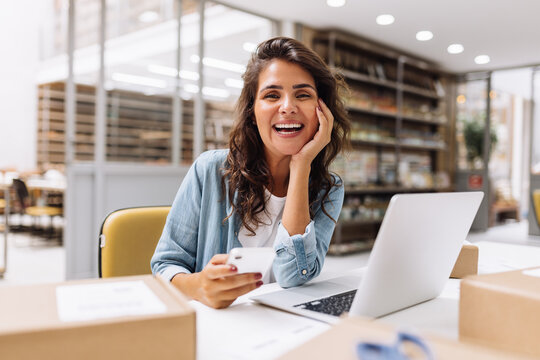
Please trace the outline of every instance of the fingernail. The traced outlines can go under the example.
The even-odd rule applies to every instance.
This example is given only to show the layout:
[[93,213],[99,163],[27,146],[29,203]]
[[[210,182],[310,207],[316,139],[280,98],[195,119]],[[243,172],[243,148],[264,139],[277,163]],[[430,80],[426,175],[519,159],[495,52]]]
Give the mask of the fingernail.
[[259,286],[263,285],[263,281],[258,281],[256,284],[257,287],[261,287]]
[[256,275],[255,273],[255,279],[261,279],[262,278],[262,274],[261,273],[257,273]]
[[317,108],[319,111],[323,111],[322,110],[320,106],[317,106]]
[[230,269],[232,272],[236,272],[237,271],[237,267],[233,265],[232,266],[231,264]]

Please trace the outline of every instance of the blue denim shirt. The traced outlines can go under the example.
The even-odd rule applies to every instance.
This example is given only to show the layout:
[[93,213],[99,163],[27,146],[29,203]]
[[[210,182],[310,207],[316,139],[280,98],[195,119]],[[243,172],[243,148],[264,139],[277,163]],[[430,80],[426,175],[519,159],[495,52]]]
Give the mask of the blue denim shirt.
[[[223,196],[221,186],[222,171],[228,150],[213,150],[201,154],[191,167],[179,188],[151,262],[152,272],[161,275],[170,280],[178,273],[189,273],[200,272],[215,254],[226,254],[233,248],[242,246],[238,239],[238,233],[241,223],[235,213],[226,222],[222,221],[232,212],[228,194]],[[273,265],[274,276],[281,287],[298,286],[316,277],[321,271],[335,225],[333,221],[323,213],[319,200],[315,206],[314,217],[303,234],[290,236],[280,222],[274,246],[276,256]],[[342,206],[344,195],[344,188],[338,178],[339,184],[332,188],[325,202],[325,210],[337,221]]]

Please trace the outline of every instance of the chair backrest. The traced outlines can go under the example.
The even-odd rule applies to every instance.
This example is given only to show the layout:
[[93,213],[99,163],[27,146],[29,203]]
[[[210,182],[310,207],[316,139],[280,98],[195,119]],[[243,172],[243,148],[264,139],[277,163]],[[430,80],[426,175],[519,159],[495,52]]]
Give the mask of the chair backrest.
[[535,212],[535,216],[537,221],[538,226],[540,227],[540,189],[537,189],[533,191],[533,203]]
[[106,217],[102,225],[99,243],[98,265],[99,265],[99,277],[109,277],[151,274],[150,261],[160,237],[170,210],[171,206],[161,206],[157,207],[143,207],[122,209],[113,212]]
[[24,211],[29,205],[29,194],[28,189],[24,181],[16,178],[12,180],[12,185],[16,193],[18,202],[19,202],[20,208],[21,206],[20,211]]

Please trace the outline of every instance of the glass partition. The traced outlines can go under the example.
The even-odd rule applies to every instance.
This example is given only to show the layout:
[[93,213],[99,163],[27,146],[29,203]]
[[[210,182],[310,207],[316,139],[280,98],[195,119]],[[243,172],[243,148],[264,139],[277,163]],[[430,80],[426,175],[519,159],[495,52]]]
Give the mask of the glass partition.
[[[243,83],[241,78],[252,52],[260,42],[272,36],[272,22],[268,19],[243,12],[208,1],[205,13],[204,54],[203,64],[204,68],[204,79],[203,96],[205,100],[205,149],[224,148],[228,140],[228,134],[233,122],[233,113],[235,102],[240,94]],[[199,60],[197,56],[190,56],[189,62],[196,64]]]
[[459,170],[477,170],[485,168],[483,153],[484,141],[484,133],[486,126],[487,96],[488,88],[488,83],[486,79],[479,79],[460,82],[457,86],[456,109],[456,139],[458,167]]
[[537,140],[540,139],[540,67],[538,67],[533,70],[533,105],[532,128],[532,134],[531,138],[532,142],[531,149],[531,173],[535,175],[540,176],[540,141]]

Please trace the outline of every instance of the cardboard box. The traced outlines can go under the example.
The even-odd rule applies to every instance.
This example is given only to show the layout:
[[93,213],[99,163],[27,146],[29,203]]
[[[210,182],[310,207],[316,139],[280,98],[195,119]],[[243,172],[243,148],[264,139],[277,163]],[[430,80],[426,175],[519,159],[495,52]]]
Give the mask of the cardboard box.
[[[396,329],[390,325],[355,317],[346,318],[330,329],[290,352],[279,358],[281,360],[309,359],[311,360],[322,359],[359,360],[355,348],[360,341],[365,341],[391,344],[395,342],[396,334]],[[428,345],[435,359],[441,360],[448,359],[468,359],[483,360],[512,359],[516,360],[529,358],[501,352],[491,349],[428,335],[421,334],[422,338]],[[406,351],[411,359],[426,359],[413,347],[406,347]]]
[[473,245],[463,245],[450,276],[450,278],[455,278],[460,279],[470,275],[476,275],[478,271],[478,261],[479,251],[477,246]]
[[459,314],[459,338],[502,349],[540,357],[540,268],[529,269],[476,276],[464,279],[461,283]]
[[50,284],[0,287],[0,356],[1,360],[50,359],[58,360],[67,359],[146,359],[195,359],[196,346],[195,339],[195,313],[181,293],[165,280],[148,275],[105,279],[97,279]]

